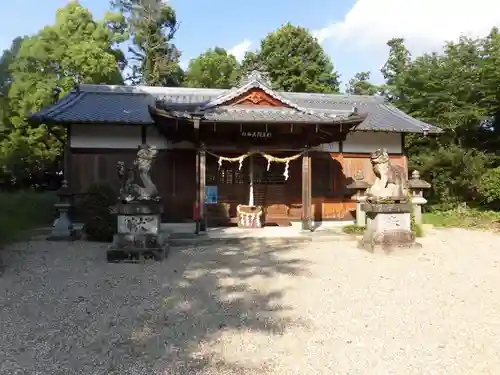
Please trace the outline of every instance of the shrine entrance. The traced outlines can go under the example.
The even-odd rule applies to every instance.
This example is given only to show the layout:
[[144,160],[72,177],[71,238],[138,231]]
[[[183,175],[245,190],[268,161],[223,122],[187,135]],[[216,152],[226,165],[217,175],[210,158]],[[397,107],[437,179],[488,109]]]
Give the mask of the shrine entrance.
[[195,207],[196,233],[203,231],[208,226],[236,224],[242,227],[259,227],[263,224],[274,225],[290,225],[291,217],[301,220],[303,228],[312,230],[311,149],[321,144],[343,141],[351,129],[361,123],[366,118],[355,109],[321,112],[305,108],[272,89],[268,77],[255,70],[243,78],[238,88],[233,88],[212,99],[172,105],[168,99],[158,101],[148,108],[159,132],[172,143],[189,142],[196,148],[196,192]]
[[238,225],[238,207],[242,205],[262,207],[262,224],[269,226],[289,226],[292,220],[301,220],[301,165],[302,153],[292,152],[253,153],[246,156],[219,152],[219,153],[207,151],[206,164],[205,210],[207,226]]

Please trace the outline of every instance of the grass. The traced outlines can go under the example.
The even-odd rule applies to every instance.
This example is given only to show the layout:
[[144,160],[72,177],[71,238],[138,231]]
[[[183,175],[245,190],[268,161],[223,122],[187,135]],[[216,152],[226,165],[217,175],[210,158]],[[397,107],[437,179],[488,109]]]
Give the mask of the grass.
[[366,228],[367,227],[361,226],[359,226],[355,224],[350,224],[352,225],[347,225],[342,228],[342,230],[344,233],[354,235],[363,234]]
[[435,227],[448,228],[464,228],[486,230],[500,230],[500,212],[493,211],[489,211],[467,208],[458,208],[458,209],[447,211],[436,211],[423,214],[423,222],[426,224],[431,224]]
[[0,193],[0,245],[2,245],[16,241],[29,238],[35,228],[46,225],[51,225],[55,217],[55,210],[53,205],[57,200],[56,194],[52,192],[39,193],[30,191],[23,191],[14,193]]

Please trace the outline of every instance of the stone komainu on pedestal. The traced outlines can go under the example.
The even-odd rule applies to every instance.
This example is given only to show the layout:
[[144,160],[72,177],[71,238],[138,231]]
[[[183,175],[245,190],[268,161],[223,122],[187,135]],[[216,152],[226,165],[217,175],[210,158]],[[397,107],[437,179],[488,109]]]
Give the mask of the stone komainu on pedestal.
[[369,201],[391,200],[396,201],[406,201],[408,196],[408,185],[404,169],[399,166],[395,166],[391,164],[387,149],[378,149],[370,155],[370,159],[374,173],[376,178],[373,184],[366,191],[366,195]]
[[[113,243],[107,251],[107,261],[132,260],[143,260],[149,256],[161,261],[167,256],[168,250],[160,229],[162,208],[158,192],[150,176],[151,167],[157,152],[156,148],[146,145],[140,145],[133,167],[127,169],[122,161],[117,163],[117,170],[120,181],[120,203],[113,207],[113,212],[117,217],[117,232],[114,236]],[[143,186],[134,183],[136,171],[139,175]]]
[[379,149],[372,153],[370,158],[376,178],[374,184],[366,191],[367,201],[361,205],[361,209],[366,212],[367,220],[367,227],[360,243],[360,247],[373,252],[379,249],[389,253],[396,248],[407,247],[417,247],[422,246],[415,242],[415,235],[411,228],[411,204],[408,198],[408,183],[403,169],[391,164],[387,150]]

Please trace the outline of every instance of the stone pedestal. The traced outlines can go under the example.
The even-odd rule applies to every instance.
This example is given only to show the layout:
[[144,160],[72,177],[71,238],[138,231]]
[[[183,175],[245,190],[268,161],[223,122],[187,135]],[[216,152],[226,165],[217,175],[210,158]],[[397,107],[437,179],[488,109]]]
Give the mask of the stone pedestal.
[[413,211],[415,222],[415,224],[420,225],[424,224],[423,223],[422,212],[422,206],[428,202],[425,198],[416,196],[417,197],[412,197],[411,202],[413,206]]
[[151,257],[157,260],[164,260],[168,254],[168,248],[165,243],[165,239],[161,235],[160,230],[162,207],[160,203],[153,201],[141,201],[137,202],[124,203],[113,206],[113,212],[117,218],[117,232],[114,236],[113,243],[107,251],[107,261],[144,261],[147,257]]
[[415,242],[415,234],[411,229],[411,203],[364,203],[361,208],[366,213],[368,220],[366,229],[362,239],[359,244],[360,247],[371,252],[381,250],[387,254],[398,248],[404,248],[421,247],[421,245]]
[[362,227],[366,226],[367,220],[365,211],[362,208],[362,204],[366,201],[366,197],[364,196],[360,196],[356,198],[356,225]]
[[422,206],[428,202],[423,195],[423,191],[430,188],[432,186],[426,181],[421,179],[419,172],[415,170],[412,173],[412,178],[407,182],[410,188],[411,194],[411,201],[413,205],[414,214],[415,222],[418,226],[423,224],[422,215]]
[[72,223],[68,213],[71,207],[71,193],[68,187],[68,184],[66,180],[63,180],[61,187],[57,193],[59,197],[59,202],[54,205],[59,215],[54,224],[51,234],[47,238],[47,240],[52,241],[71,241],[75,239],[75,231]]
[[365,195],[366,189],[370,186],[367,182],[363,180],[364,177],[361,171],[359,169],[353,177],[353,182],[347,186],[348,189],[355,191],[355,194],[350,198],[356,201],[356,225],[364,227],[367,223],[366,213],[361,209],[362,205],[366,200],[366,196]]
[[66,203],[58,203],[53,206],[58,210],[59,216],[55,222],[51,233],[47,238],[47,240],[52,241],[73,241],[75,238],[75,232],[71,221],[69,218],[68,212],[72,204]]

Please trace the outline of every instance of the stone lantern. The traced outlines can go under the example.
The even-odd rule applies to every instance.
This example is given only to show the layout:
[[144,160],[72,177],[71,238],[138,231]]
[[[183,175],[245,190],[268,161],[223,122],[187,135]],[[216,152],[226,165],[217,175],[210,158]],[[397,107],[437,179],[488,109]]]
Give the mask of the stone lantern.
[[420,174],[417,170],[413,170],[411,178],[408,182],[409,187],[411,192],[411,202],[413,207],[415,222],[418,225],[422,225],[422,205],[428,202],[423,195],[423,191],[430,188],[431,184],[425,181],[420,178]]
[[59,202],[54,205],[58,212],[59,217],[57,218],[51,233],[46,240],[53,241],[71,241],[75,239],[73,225],[69,217],[68,213],[71,206],[71,193],[66,180],[62,180],[62,185],[58,192]]
[[366,190],[370,185],[364,180],[364,176],[361,170],[358,170],[353,177],[353,182],[347,186],[347,188],[354,191],[354,195],[350,198],[356,201],[356,226],[366,226],[366,214],[361,208],[362,203],[366,202],[366,198],[365,194]]

